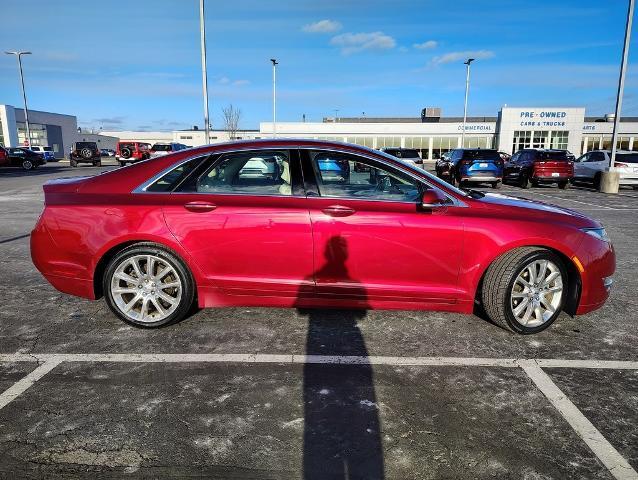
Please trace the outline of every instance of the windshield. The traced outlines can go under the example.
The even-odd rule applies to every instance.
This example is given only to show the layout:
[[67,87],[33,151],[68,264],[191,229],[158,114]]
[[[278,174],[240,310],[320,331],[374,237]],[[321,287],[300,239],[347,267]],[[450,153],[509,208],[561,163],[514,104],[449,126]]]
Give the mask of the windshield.
[[629,163],[638,163],[638,153],[617,153],[616,156],[616,161],[620,162]]
[[543,152],[539,152],[539,159],[543,161],[568,161],[568,156],[566,151],[545,151]]
[[86,148],[92,149],[96,149],[97,147],[97,145],[95,143],[91,142],[77,142],[76,145],[76,149],[80,150]]
[[53,151],[52,147],[42,147],[44,151],[48,152],[52,152]]
[[465,150],[463,154],[463,159],[486,160],[500,160],[501,158],[496,150],[479,149],[477,150]]
[[171,151],[171,145],[167,144],[154,144],[152,148],[152,150],[157,151],[167,151],[165,152]]
[[404,158],[420,158],[418,153],[417,150],[409,149],[405,149],[401,151],[401,157]]

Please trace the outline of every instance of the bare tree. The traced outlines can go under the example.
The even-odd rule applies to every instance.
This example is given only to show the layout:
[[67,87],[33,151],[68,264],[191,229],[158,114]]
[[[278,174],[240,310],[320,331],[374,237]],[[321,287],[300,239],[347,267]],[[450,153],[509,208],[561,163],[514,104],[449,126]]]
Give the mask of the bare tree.
[[235,140],[237,135],[238,126],[241,116],[241,110],[237,108],[236,109],[231,103],[228,107],[222,108],[224,123],[224,129],[228,134],[230,140]]

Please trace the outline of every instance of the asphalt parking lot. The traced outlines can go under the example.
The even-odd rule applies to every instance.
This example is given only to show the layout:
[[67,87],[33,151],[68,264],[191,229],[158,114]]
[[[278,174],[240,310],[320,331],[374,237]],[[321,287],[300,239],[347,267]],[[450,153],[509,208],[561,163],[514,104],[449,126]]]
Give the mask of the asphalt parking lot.
[[115,167],[70,166],[57,162],[30,173],[6,169],[0,173],[0,478],[179,478],[284,479],[375,478],[400,479],[459,478],[637,478],[638,462],[638,254],[638,191],[626,189],[615,195],[603,195],[583,186],[560,191],[556,186],[524,190],[506,185],[498,193],[525,197],[578,210],[603,222],[615,246],[618,264],[612,296],[603,309],[575,319],[564,315],[548,330],[533,336],[517,336],[477,317],[433,312],[312,310],[242,308],[203,310],[179,324],[160,330],[140,330],[127,326],[110,313],[103,301],[91,302],[58,293],[37,273],[29,258],[29,234],[42,208],[42,182],[54,177],[93,174]]

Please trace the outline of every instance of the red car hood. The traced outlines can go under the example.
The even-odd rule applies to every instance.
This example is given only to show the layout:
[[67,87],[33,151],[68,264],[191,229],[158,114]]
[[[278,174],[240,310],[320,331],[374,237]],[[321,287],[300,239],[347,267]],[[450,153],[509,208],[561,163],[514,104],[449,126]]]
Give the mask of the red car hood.
[[543,202],[532,201],[522,198],[493,193],[487,193],[484,197],[473,200],[486,208],[502,211],[506,215],[522,218],[533,216],[537,218],[544,218],[569,224],[577,228],[601,228],[600,223],[576,211]]

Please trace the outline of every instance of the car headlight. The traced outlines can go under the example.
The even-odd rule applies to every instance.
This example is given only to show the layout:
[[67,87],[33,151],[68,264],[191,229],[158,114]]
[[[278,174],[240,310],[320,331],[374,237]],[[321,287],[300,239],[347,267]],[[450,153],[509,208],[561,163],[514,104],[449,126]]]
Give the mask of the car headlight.
[[609,242],[610,240],[605,229],[603,228],[586,228],[581,230],[583,231],[583,232],[592,236],[600,240],[605,242]]

